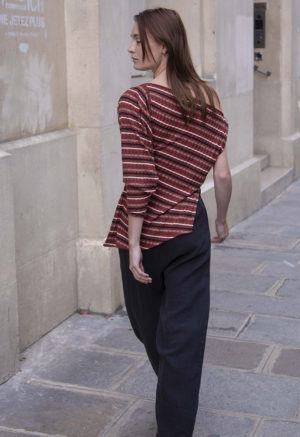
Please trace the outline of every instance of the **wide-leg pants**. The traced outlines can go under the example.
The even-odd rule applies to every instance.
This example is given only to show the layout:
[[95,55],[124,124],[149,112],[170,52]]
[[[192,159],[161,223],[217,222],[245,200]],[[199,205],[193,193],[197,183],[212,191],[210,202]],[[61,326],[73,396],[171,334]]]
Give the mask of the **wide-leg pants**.
[[159,437],[192,437],[197,411],[209,313],[210,297],[210,236],[206,210],[200,195],[192,232],[180,235],[150,249],[142,250],[144,270],[152,277],[152,284],[144,284],[136,280],[129,269],[129,253],[127,249],[119,249],[125,304],[130,321],[135,334],[144,345],[151,364],[158,377],[156,396],[156,417]]

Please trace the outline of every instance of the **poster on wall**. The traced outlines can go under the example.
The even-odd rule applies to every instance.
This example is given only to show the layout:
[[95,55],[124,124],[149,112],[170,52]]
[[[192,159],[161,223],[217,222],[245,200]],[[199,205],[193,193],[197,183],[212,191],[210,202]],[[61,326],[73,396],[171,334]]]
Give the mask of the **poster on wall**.
[[47,38],[47,33],[45,17],[45,0],[0,0],[0,25],[4,31],[4,35],[7,37],[36,38],[42,37]]
[[67,123],[66,84],[66,57],[64,11],[64,3],[60,0],[0,0],[0,120],[0,142],[15,138],[25,137],[53,130]]

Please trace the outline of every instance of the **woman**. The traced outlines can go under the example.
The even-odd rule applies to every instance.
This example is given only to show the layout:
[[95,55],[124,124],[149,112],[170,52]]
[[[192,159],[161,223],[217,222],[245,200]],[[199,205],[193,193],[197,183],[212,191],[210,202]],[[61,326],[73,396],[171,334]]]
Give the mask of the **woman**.
[[222,242],[228,235],[226,216],[231,193],[231,179],[225,147],[228,130],[228,123],[221,110],[216,92],[197,76],[191,58],[184,26],[177,12],[169,9],[158,8],[146,10],[135,16],[131,36],[132,40],[128,50],[136,70],[152,70],[154,78],[151,82],[130,88],[119,99],[118,114],[121,134],[124,189],[119,200],[109,233],[104,245],[119,248],[119,253],[126,309],[135,334],[143,342],[151,364],[158,378],[156,398],[157,437],[192,437],[197,409],[209,311],[210,238],[206,211],[200,195],[200,187],[209,171],[213,166],[217,208],[216,229],[217,234],[211,241]]

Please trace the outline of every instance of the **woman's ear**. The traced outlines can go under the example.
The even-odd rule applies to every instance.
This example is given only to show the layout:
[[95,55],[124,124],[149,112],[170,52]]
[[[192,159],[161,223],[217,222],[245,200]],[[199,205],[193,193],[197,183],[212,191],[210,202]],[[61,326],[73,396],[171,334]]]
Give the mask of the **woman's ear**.
[[168,52],[167,47],[163,45],[162,48],[162,52],[165,56]]

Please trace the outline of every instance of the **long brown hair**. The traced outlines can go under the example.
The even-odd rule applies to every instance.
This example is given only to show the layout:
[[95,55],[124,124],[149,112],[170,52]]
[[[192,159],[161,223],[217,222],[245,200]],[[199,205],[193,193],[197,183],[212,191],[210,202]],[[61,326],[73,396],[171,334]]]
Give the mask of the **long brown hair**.
[[217,92],[198,76],[192,61],[185,28],[183,23],[178,13],[174,10],[163,8],[157,8],[153,9],[146,9],[133,17],[138,25],[143,55],[143,61],[148,52],[154,59],[147,36],[147,31],[157,43],[165,45],[168,54],[167,69],[167,79],[177,100],[180,105],[184,121],[187,123],[194,114],[197,108],[197,104],[200,104],[200,108],[203,120],[205,120],[207,103],[206,105],[204,90],[213,109],[215,111],[214,96],[218,99]]

